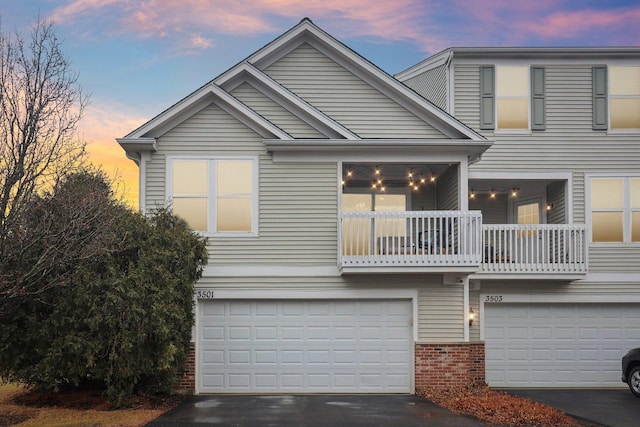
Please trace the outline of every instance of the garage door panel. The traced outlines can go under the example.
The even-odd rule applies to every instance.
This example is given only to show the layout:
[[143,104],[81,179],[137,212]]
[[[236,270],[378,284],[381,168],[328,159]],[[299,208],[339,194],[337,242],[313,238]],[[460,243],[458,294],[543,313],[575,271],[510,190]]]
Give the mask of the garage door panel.
[[619,370],[621,357],[630,348],[636,346],[638,341],[634,337],[640,328],[628,319],[640,318],[640,304],[485,304],[486,379],[491,386],[514,387],[622,387]]
[[199,390],[205,392],[329,392],[410,392],[412,355],[411,301],[360,301],[352,300],[330,301],[287,301],[200,301],[199,306],[201,335],[199,365]]

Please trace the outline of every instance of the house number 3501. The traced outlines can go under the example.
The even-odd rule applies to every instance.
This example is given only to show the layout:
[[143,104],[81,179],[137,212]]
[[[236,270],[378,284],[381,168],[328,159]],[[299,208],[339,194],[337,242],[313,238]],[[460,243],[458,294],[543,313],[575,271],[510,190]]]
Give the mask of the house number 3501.
[[485,302],[502,302],[503,300],[503,296],[501,295],[488,295],[486,296],[485,297]]
[[198,299],[209,299],[214,297],[214,291],[210,290],[202,290],[196,292],[196,295]]

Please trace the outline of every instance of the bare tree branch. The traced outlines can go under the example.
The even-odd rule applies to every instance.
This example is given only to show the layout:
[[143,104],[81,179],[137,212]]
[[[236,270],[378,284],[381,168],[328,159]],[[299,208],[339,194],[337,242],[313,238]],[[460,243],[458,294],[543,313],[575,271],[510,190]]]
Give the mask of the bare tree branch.
[[69,59],[62,53],[60,41],[55,36],[52,22],[37,19],[33,27],[28,44],[18,32],[4,33],[0,27],[0,255],[4,254],[3,248],[11,230],[13,221],[19,216],[25,202],[40,189],[49,188],[60,176],[83,162],[85,153],[85,143],[77,138],[76,129],[88,101],[78,82],[78,74],[72,71]]

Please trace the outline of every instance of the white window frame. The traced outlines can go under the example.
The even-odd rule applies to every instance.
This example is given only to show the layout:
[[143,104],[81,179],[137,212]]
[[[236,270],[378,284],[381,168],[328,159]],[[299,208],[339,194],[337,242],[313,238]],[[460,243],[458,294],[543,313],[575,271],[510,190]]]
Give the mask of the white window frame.
[[607,124],[608,133],[619,134],[635,134],[640,133],[640,128],[613,128],[611,124],[611,99],[639,99],[640,95],[611,95],[611,68],[622,68],[627,67],[640,68],[640,64],[620,64],[614,63],[607,65],[607,114],[608,126]]
[[[585,188],[586,222],[588,227],[589,241],[590,244],[600,246],[618,246],[622,245],[629,246],[636,246],[640,247],[640,242],[631,242],[631,236],[632,231],[631,228],[632,212],[640,211],[640,209],[632,209],[631,204],[630,179],[640,179],[640,175],[634,174],[592,174],[585,176]],[[623,219],[623,238],[622,242],[593,242],[592,217],[593,212],[591,196],[593,179],[623,179],[623,205],[622,209]],[[619,212],[621,209],[596,209],[595,212]]]
[[[208,191],[206,195],[207,201],[207,231],[197,231],[202,235],[210,237],[258,237],[259,211],[259,202],[258,198],[259,188],[259,162],[257,156],[168,156],[166,160],[166,199],[167,205],[171,205],[173,198],[173,161],[204,161],[208,162]],[[217,178],[217,161],[251,161],[252,165],[252,183],[251,202],[251,232],[218,232],[216,229],[217,225],[217,203],[218,197],[216,176]]]
[[[531,134],[531,86],[531,64],[507,63],[498,63],[494,65],[495,73],[495,95],[494,109],[495,127],[494,134]],[[501,128],[499,126],[498,99],[522,99],[522,96],[500,96],[498,93],[498,84],[500,77],[500,68],[527,68],[527,79],[526,83],[527,91],[527,129]]]

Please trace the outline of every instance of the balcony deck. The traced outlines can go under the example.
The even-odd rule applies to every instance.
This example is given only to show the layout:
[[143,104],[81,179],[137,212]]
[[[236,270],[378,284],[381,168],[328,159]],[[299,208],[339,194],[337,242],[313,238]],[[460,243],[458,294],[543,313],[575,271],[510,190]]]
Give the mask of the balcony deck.
[[483,225],[481,211],[407,211],[403,212],[345,212],[340,215],[341,225],[341,249],[340,264],[343,272],[437,272],[471,273],[490,276],[520,275],[569,276],[578,277],[587,273],[586,229],[584,225],[557,224],[525,225],[508,224],[492,225]]

